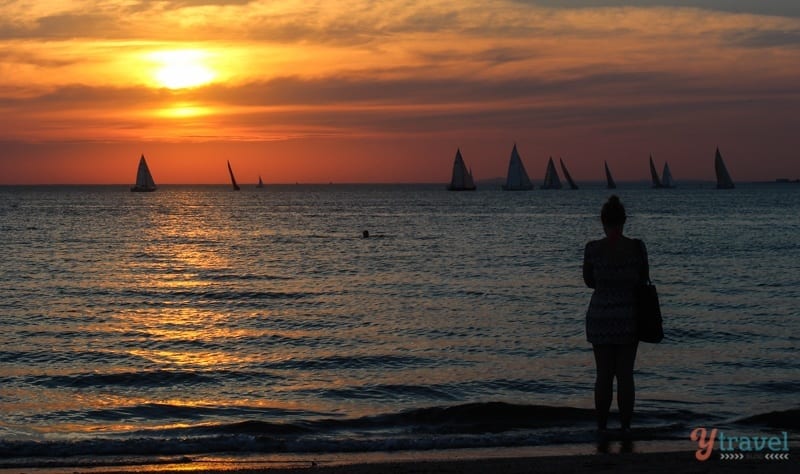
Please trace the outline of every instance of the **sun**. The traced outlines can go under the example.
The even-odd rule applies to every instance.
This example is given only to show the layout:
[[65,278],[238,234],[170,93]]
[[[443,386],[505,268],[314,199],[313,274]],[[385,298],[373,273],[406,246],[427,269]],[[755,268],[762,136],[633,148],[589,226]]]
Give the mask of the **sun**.
[[209,54],[201,50],[171,50],[154,52],[149,56],[159,65],[154,72],[154,79],[160,86],[172,89],[181,89],[195,87],[207,84],[213,81],[216,73],[207,64]]

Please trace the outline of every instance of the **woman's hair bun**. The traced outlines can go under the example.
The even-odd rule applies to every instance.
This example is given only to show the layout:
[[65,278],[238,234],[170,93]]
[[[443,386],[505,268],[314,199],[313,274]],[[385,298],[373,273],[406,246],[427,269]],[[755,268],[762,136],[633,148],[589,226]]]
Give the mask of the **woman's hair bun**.
[[625,209],[617,195],[611,195],[603,206],[601,213],[601,219],[604,225],[608,226],[617,227],[622,226],[626,220],[626,214]]

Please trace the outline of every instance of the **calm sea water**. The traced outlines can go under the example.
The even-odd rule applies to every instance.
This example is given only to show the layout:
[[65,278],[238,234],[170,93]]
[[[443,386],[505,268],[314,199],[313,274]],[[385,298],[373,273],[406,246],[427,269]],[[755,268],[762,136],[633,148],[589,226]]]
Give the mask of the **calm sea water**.
[[[442,186],[300,186],[245,188],[237,194],[226,187],[164,187],[151,194],[130,193],[126,187],[2,187],[0,193],[3,254],[0,269],[0,457],[41,457],[68,454],[174,454],[222,451],[275,452],[379,450],[566,443],[592,440],[593,357],[584,335],[584,313],[591,294],[580,278],[584,243],[602,235],[598,212],[609,192],[598,187],[571,191],[504,192],[485,187],[473,193],[447,193]],[[644,239],[650,252],[651,274],[660,291],[667,335],[662,345],[641,344],[637,366],[637,427],[651,436],[684,435],[691,426],[745,421],[756,414],[775,422],[798,413],[800,324],[800,185],[742,185],[728,192],[698,185],[663,191],[632,184],[617,190],[630,214],[626,234]]]

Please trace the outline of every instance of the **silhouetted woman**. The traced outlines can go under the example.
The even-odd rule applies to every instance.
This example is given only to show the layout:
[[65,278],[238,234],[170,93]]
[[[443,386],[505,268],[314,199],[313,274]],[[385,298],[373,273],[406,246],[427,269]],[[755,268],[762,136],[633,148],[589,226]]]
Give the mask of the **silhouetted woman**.
[[607,428],[607,420],[613,396],[613,380],[617,378],[617,401],[623,433],[629,434],[634,407],[635,395],[633,372],[638,344],[634,316],[634,288],[650,276],[646,250],[643,241],[628,238],[623,235],[623,229],[626,219],[625,209],[617,196],[613,194],[602,207],[601,218],[606,237],[600,240],[592,241],[586,245],[583,266],[583,277],[587,286],[594,289],[586,316],[586,328],[587,340],[592,343],[596,365],[595,400],[598,429],[602,434]]

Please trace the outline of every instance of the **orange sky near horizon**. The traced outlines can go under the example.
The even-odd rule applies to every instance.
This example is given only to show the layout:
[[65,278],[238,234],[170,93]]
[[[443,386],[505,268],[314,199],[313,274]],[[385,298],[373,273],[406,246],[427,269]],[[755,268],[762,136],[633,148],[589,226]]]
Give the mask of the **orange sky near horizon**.
[[713,151],[719,145],[735,181],[800,178],[797,131],[800,127],[800,7],[785,1],[548,0],[371,2],[281,1],[46,1],[34,3],[11,0],[0,7],[0,184],[127,184],[133,182],[139,155],[145,153],[157,183],[224,183],[228,180],[225,162],[230,160],[240,182],[255,182],[260,174],[267,183],[322,182],[446,182],[457,146],[478,180],[504,176],[512,145],[516,142],[532,180],[542,179],[548,156],[563,157],[577,181],[602,180],[602,163],[607,160],[618,180],[643,180],[648,178],[647,157],[651,152],[659,168],[668,160],[675,179],[713,179]]

